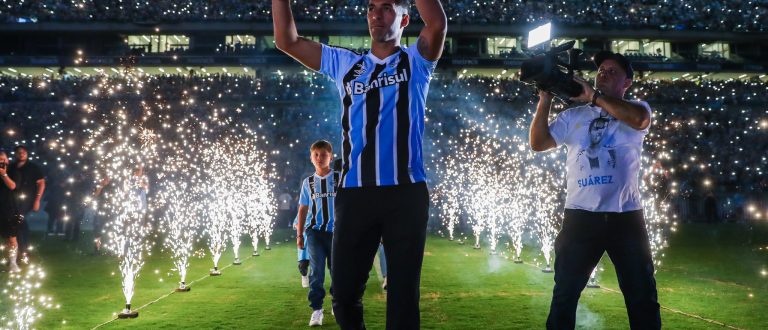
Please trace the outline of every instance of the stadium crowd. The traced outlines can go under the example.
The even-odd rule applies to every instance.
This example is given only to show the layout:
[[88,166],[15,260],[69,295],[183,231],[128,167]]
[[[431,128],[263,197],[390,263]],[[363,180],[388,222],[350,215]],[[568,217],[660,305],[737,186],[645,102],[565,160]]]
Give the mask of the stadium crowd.
[[[524,24],[548,21],[574,26],[609,26],[613,28],[645,28],[671,30],[708,30],[750,32],[763,32],[768,30],[768,3],[762,0],[729,1],[725,0],[685,0],[660,1],[650,0],[632,1],[626,0],[606,1],[594,0],[575,2],[547,0],[543,1],[505,1],[447,0],[443,3],[450,23],[457,24]],[[57,0],[25,1],[20,0],[3,0],[0,6],[0,22],[90,22],[94,21],[117,22],[238,21],[270,21],[270,1],[236,0],[214,1],[206,0],[160,1],[86,0],[71,1]],[[368,0],[336,0],[320,1],[296,0],[295,5],[295,15],[298,20],[311,21],[330,21],[339,22],[364,20]]]
[[[279,168],[278,189],[295,197],[299,187],[293,184],[312,169],[306,158],[305,144],[320,138],[338,142],[339,102],[329,90],[332,82],[313,74],[258,73],[254,75],[184,75],[142,76],[142,93],[120,93],[138,82],[118,77],[96,76],[73,76],[62,79],[0,76],[0,147],[7,149],[18,143],[28,145],[34,158],[45,166],[53,188],[87,190],[93,188],[87,173],[78,173],[78,166],[60,166],[77,162],[73,149],[61,151],[62,141],[76,147],[85,141],[89,123],[82,120],[86,104],[97,107],[108,107],[118,99],[126,103],[129,109],[140,109],[142,102],[162,100],[176,112],[206,115],[213,109],[230,109],[229,113],[272,141],[270,155]],[[668,178],[666,185],[677,199],[691,202],[691,215],[703,214],[703,200],[711,191],[723,206],[718,211],[723,217],[739,215],[738,209],[750,200],[765,199],[764,191],[768,191],[768,160],[764,154],[753,150],[768,150],[768,84],[757,81],[732,80],[728,81],[647,80],[636,83],[627,97],[644,99],[654,107],[654,128],[646,141],[647,153],[658,159]],[[533,89],[515,79],[471,76],[458,78],[445,76],[436,77],[429,95],[428,121],[440,123],[437,129],[428,129],[427,134],[436,139],[439,134],[455,135],[463,124],[455,112],[470,113],[480,108],[510,122],[528,116],[535,103]],[[114,86],[108,95],[97,94],[105,85]]]

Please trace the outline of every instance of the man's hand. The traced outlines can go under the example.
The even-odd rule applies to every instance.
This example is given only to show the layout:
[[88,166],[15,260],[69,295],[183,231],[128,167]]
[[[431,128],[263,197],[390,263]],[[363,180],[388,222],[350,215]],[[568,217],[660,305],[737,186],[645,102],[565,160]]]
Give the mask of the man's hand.
[[578,102],[588,103],[592,102],[592,98],[595,92],[594,88],[584,79],[575,75],[572,79],[582,86],[582,93],[578,96],[569,98],[570,100]]
[[553,94],[547,91],[540,89],[538,91],[538,95],[541,101],[551,102],[553,100],[554,96]]
[[7,168],[5,167],[0,167],[0,176],[5,176],[7,173]]
[[304,239],[303,233],[299,232],[297,234],[297,247],[300,249],[304,249],[305,244]]
[[33,206],[32,210],[36,212],[38,212],[40,208],[40,200],[38,199],[36,199],[33,204]]

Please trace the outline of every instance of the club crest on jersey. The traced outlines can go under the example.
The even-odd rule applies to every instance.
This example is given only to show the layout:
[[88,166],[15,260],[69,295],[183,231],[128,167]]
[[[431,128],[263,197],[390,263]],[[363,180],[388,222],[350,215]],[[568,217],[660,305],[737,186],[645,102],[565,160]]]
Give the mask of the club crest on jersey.
[[390,75],[386,74],[380,76],[368,84],[358,81],[352,81],[347,83],[345,88],[348,94],[360,95],[365,94],[371,90],[395,85],[403,82],[407,82],[409,79],[406,69],[403,69],[401,72]]
[[361,76],[366,73],[365,67],[363,63],[357,63],[353,69],[355,79],[360,77]]
[[400,61],[400,59],[398,58],[394,60],[389,64],[390,69],[391,68],[396,68]]

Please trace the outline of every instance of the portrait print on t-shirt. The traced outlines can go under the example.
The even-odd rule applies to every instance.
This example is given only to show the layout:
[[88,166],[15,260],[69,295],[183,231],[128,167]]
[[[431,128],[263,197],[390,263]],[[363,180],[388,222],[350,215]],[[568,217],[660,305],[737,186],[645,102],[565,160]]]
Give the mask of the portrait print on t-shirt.
[[[596,212],[623,212],[637,210],[642,208],[638,182],[644,136],[649,133],[649,128],[638,130],[617,119],[601,108],[587,105],[583,105],[565,110],[556,116],[549,126],[550,133],[557,145],[565,145],[567,149],[566,167],[567,171],[567,180],[566,208],[586,210]],[[646,102],[634,100],[630,102],[643,106],[651,113],[651,109]]]
[[610,171],[616,168],[617,159],[614,135],[619,122],[603,110],[599,116],[591,120],[588,125],[588,133],[585,138],[577,155],[577,160],[580,172],[585,173],[591,173],[594,171],[600,171],[603,173]]

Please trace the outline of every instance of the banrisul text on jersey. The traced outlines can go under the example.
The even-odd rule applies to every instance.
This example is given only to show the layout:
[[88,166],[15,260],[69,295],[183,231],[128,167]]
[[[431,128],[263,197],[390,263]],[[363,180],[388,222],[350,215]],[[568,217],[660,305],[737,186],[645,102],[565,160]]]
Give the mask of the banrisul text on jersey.
[[410,47],[400,46],[391,56],[381,59],[368,52],[361,54],[342,48],[323,45],[320,72],[335,80],[342,103],[341,116],[342,159],[341,188],[400,185],[426,181],[422,150],[425,106],[430,79],[437,63],[423,58],[415,46]]

